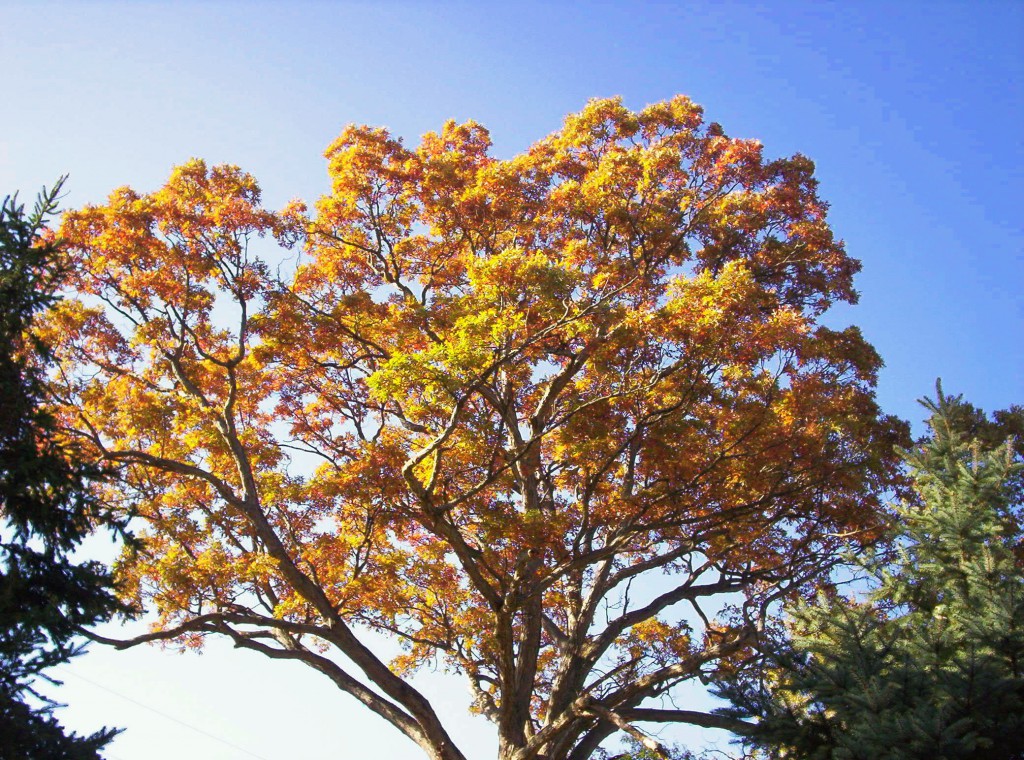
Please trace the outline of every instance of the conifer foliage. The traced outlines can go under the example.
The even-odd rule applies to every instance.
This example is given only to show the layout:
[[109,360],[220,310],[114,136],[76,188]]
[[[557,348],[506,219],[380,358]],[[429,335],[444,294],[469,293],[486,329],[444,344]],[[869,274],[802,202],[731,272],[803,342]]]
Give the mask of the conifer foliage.
[[[918,497],[899,505],[894,554],[872,553],[860,563],[876,585],[865,603],[824,595],[793,613],[791,642],[768,674],[724,690],[737,707],[727,711],[733,717],[759,717],[759,729],[747,739],[757,756],[818,759],[1024,758],[1024,577],[1021,572],[1020,425],[1024,415],[1019,407],[997,414],[994,422],[957,397],[944,396],[939,385],[936,401],[922,401],[931,413],[930,435],[906,456]],[[1003,444],[993,445],[1002,431]]]
[[47,347],[32,336],[32,328],[37,317],[55,302],[55,291],[60,274],[59,247],[42,225],[55,210],[61,182],[42,194],[31,214],[14,197],[5,198],[0,209],[0,397],[4,402],[0,421],[0,738],[0,760],[89,760],[117,732],[105,729],[87,737],[66,734],[51,714],[51,705],[33,690],[32,682],[50,667],[65,662],[80,650],[75,637],[79,626],[96,624],[124,607],[114,597],[109,575],[97,562],[75,563],[67,556],[87,536],[100,508],[89,494],[89,485],[102,471],[81,461],[59,436],[53,419],[44,412],[44,369],[50,356]]

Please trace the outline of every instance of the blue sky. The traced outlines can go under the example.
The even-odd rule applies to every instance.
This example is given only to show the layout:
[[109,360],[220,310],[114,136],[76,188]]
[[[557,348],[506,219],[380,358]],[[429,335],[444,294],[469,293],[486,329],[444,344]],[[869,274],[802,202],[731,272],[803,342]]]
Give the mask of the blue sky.
[[[240,165],[260,179],[267,205],[277,208],[294,196],[311,200],[328,188],[322,151],[349,121],[388,126],[411,143],[449,118],[474,119],[490,127],[498,156],[510,156],[546,134],[591,97],[620,95],[634,108],[684,92],[734,136],[759,138],[770,156],[802,152],[815,160],[834,229],[865,267],[858,281],[862,303],[832,315],[834,322],[859,324],[886,361],[878,393],[886,410],[919,421],[915,399],[931,391],[939,375],[947,388],[990,410],[1024,401],[1024,215],[1019,198],[1024,177],[1024,5],[1016,1],[904,2],[287,3],[0,2],[0,68],[3,78],[3,127],[0,131],[0,194],[20,190],[25,197],[68,172],[66,207],[101,201],[116,185],[155,190],[173,166],[192,156]],[[105,722],[129,727],[108,753],[115,760],[191,756],[206,758],[250,757],[102,690],[97,683],[268,759],[358,757],[371,748],[379,758],[416,758],[416,749],[311,675],[220,646],[200,657],[147,650],[119,653],[96,649],[73,667],[59,696],[73,704],[62,714],[83,730]],[[488,725],[465,718],[462,683],[429,675],[471,757],[489,755]]]

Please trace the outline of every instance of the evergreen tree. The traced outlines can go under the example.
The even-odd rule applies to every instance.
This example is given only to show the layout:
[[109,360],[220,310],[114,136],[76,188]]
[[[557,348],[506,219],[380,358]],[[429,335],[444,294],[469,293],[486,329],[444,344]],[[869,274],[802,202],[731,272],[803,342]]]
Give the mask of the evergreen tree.
[[66,733],[52,715],[53,702],[40,696],[32,686],[37,677],[53,682],[43,671],[72,657],[82,649],[76,637],[79,628],[105,620],[122,608],[114,595],[109,576],[102,566],[94,562],[74,563],[68,556],[103,517],[99,502],[91,495],[89,485],[103,474],[80,462],[70,444],[61,440],[51,418],[45,413],[42,380],[49,358],[47,348],[31,334],[34,320],[53,303],[60,273],[58,244],[46,235],[44,222],[55,210],[61,181],[49,192],[44,190],[31,214],[13,197],[4,198],[0,212],[0,399],[4,400],[0,421],[0,738],[0,760],[81,760],[98,758],[98,750],[118,732],[107,728],[87,737]]
[[867,601],[859,602],[824,593],[792,612],[789,637],[770,658],[771,667],[725,686],[720,693],[735,704],[724,713],[758,720],[757,730],[743,740],[754,756],[814,760],[1005,759],[1024,758],[1024,578],[1020,554],[1022,465],[1018,447],[1024,415],[1017,406],[990,419],[958,397],[944,396],[939,385],[936,401],[922,401],[931,413],[930,434],[906,455],[917,496],[897,507],[898,527],[890,552],[871,552],[859,563],[874,584]]

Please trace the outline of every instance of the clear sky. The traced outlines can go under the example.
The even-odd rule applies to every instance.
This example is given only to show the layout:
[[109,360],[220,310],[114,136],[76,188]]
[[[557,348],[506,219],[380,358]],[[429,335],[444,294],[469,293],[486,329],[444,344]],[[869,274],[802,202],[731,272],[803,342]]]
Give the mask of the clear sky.
[[[834,229],[863,264],[860,305],[835,313],[833,321],[859,324],[887,362],[878,393],[885,410],[919,421],[915,399],[930,392],[940,375],[946,388],[989,410],[1024,401],[1024,217],[1020,199],[1024,169],[1024,4],[1016,0],[849,2],[616,2],[198,3],[0,2],[0,195],[19,189],[25,197],[68,172],[66,207],[101,201],[112,188],[127,183],[142,191],[158,188],[174,165],[192,156],[239,165],[259,178],[268,207],[279,207],[294,196],[312,200],[328,188],[322,151],[347,122],[385,125],[411,143],[449,118],[477,120],[490,128],[498,156],[510,156],[553,130],[591,97],[621,95],[632,108],[685,92],[731,135],[759,138],[770,156],[802,152],[815,160]],[[128,727],[107,753],[111,759],[234,758],[418,758],[415,747],[311,673],[220,645],[197,657],[147,648],[126,653],[95,648],[65,671],[62,719],[83,731],[108,723]],[[494,756],[488,724],[466,717],[462,684],[456,676],[425,675],[427,686],[449,710],[448,720],[470,758]],[[714,739],[697,731],[694,742]]]

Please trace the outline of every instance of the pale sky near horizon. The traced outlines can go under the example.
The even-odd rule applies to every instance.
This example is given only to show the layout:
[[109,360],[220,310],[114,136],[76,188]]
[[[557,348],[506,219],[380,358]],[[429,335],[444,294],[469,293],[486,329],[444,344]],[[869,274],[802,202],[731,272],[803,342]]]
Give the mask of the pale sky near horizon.
[[[989,410],[1024,402],[1024,219],[1020,198],[1024,167],[1024,2],[559,2],[545,3],[429,2],[356,3],[170,2],[0,2],[0,66],[4,89],[0,138],[0,196],[18,190],[25,199],[68,172],[66,208],[101,201],[116,185],[155,190],[175,165],[193,156],[240,165],[259,179],[267,206],[277,208],[295,196],[311,201],[328,188],[322,151],[347,122],[386,125],[410,144],[448,119],[474,119],[491,129],[495,154],[507,158],[550,132],[591,97],[621,95],[632,108],[685,92],[731,135],[761,139],[769,156],[801,152],[814,159],[833,227],[865,268],[857,281],[862,303],[833,313],[833,322],[859,324],[886,362],[878,390],[883,409],[920,423],[916,402],[942,376],[945,389]],[[97,647],[60,672],[67,682],[53,694],[71,705],[58,716],[80,732],[111,724],[127,728],[106,753],[111,760],[158,760],[181,757],[237,759],[419,758],[418,749],[315,674],[219,643],[200,656],[147,647],[123,653]],[[486,721],[466,716],[467,697],[459,676],[421,676],[470,760],[493,757],[494,735]],[[722,737],[697,730],[684,737],[696,746]]]

